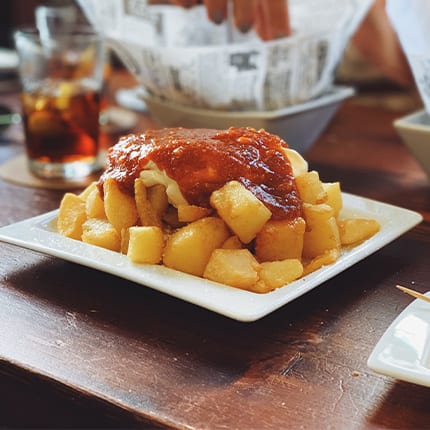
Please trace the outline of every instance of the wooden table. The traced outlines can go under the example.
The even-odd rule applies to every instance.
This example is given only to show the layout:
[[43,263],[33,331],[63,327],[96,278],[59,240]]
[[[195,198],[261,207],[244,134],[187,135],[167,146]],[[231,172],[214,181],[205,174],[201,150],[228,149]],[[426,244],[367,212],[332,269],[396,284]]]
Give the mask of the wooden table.
[[[319,429],[430,428],[430,389],[375,374],[367,368],[366,361],[376,343],[392,321],[413,300],[393,287],[399,283],[423,292],[430,289],[430,182],[405,148],[392,127],[393,120],[409,112],[417,99],[399,91],[387,93],[374,88],[370,96],[363,94],[344,103],[332,123],[306,156],[325,181],[340,180],[346,191],[419,211],[426,218],[422,224],[368,258],[279,310],[254,323],[241,323],[124,280],[55,258],[1,243],[0,274],[0,427],[87,428],[272,429],[288,428]],[[0,226],[6,225],[57,208],[63,192],[23,187],[0,181]],[[0,144],[0,161],[4,162],[22,151],[22,143],[4,135]],[[0,101],[16,104],[16,94],[1,95]],[[153,126],[149,117],[141,116],[140,129]]]

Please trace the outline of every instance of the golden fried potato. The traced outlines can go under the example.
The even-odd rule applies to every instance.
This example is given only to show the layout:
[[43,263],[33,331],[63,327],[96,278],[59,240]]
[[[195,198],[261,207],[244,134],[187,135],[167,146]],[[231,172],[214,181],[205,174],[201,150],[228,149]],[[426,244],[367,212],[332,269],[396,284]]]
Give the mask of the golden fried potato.
[[237,236],[231,236],[223,243],[221,248],[226,249],[241,249],[243,248],[243,244],[242,243]]
[[135,225],[138,219],[138,215],[135,200],[132,196],[122,192],[117,183],[113,178],[107,178],[104,183],[104,208],[108,220],[116,229],[120,233],[122,228],[126,228]]
[[148,198],[147,189],[142,180],[139,178],[135,180],[134,187],[135,199],[137,211],[140,221],[141,226],[156,226],[161,227],[162,224],[161,219],[152,205]]
[[57,221],[57,230],[62,235],[73,239],[80,240],[82,235],[82,225],[87,218],[86,211],[86,202],[80,197],[71,193],[66,193],[63,197],[60,206]]
[[255,285],[258,280],[259,265],[257,261],[248,249],[215,249],[211,255],[203,274],[203,277],[214,281],[229,285],[233,287],[249,290]]
[[324,266],[335,263],[339,257],[342,247],[355,246],[378,232],[381,227],[376,220],[360,218],[339,219],[343,204],[339,182],[323,183],[316,171],[308,172],[306,163],[297,158],[294,166],[297,188],[303,203],[303,216],[292,220],[271,220],[272,212],[239,181],[231,181],[212,193],[209,208],[186,204],[176,207],[170,203],[163,184],[146,187],[142,179],[135,179],[133,196],[125,193],[113,178],[106,178],[101,194],[96,181],[92,183],[78,195],[66,193],[60,205],[56,228],[63,235],[125,254],[131,262],[141,264],[163,264],[167,267],[235,287],[258,293],[265,293],[281,287]]
[[320,180],[318,172],[314,171],[310,171],[303,174],[295,178],[296,185],[302,202],[306,203],[315,204],[319,204],[324,203],[327,199],[327,194],[323,187],[323,185]]
[[91,191],[90,191],[86,198],[86,213],[88,218],[106,219],[106,214],[104,208],[104,203],[102,198],[97,187],[93,187],[95,188]]
[[108,249],[119,252],[121,247],[121,241],[120,236],[117,230],[106,220],[92,218],[85,221],[82,227],[83,231],[82,236],[82,241],[87,243]]
[[340,183],[338,182],[331,183],[322,183],[324,190],[327,194],[327,199],[325,203],[330,206],[334,209],[334,214],[335,218],[337,218],[343,206],[343,201],[341,192]]
[[340,242],[339,231],[336,220],[334,216],[334,209],[330,206],[326,204],[318,204],[316,205],[304,203],[303,205],[304,215],[306,223],[306,230],[304,234],[303,255],[306,258],[313,258],[322,254],[328,249],[340,249]]
[[202,218],[210,216],[212,211],[211,209],[194,205],[179,205],[177,209],[178,213],[178,218],[179,222],[192,222]]
[[269,220],[258,233],[256,237],[255,248],[255,253],[257,258],[260,262],[265,261],[270,261],[290,259],[300,259],[302,254],[304,234],[306,225],[303,218],[297,218],[293,220]]
[[269,209],[238,181],[230,181],[221,188],[213,192],[210,198],[210,203],[217,211],[219,215],[243,243],[248,243],[255,238],[256,234],[260,231],[263,226],[271,217],[271,213]]
[[123,254],[127,255],[129,243],[130,236],[129,229],[131,228],[124,228],[121,230],[120,237],[120,252]]
[[159,184],[147,188],[147,197],[159,218],[161,219],[163,214],[167,210],[168,204],[168,198],[166,192],[166,186]]
[[157,264],[161,261],[164,244],[164,235],[162,229],[156,226],[139,226],[137,227],[131,227],[128,229],[129,237],[127,256],[132,262],[146,264]]
[[164,251],[163,259],[163,263],[168,267],[198,276],[202,276],[208,261],[213,251],[221,246],[230,235],[227,227],[221,219],[216,217],[207,217],[188,224],[178,230],[168,237]]
[[317,256],[310,261],[304,266],[303,275],[306,275],[321,268],[321,267],[335,263],[339,257],[341,251],[337,248],[333,249],[326,250],[323,254]]
[[97,182],[95,181],[91,183],[78,195],[78,196],[84,200],[86,200],[88,196],[93,190],[97,188]]
[[340,236],[340,240],[342,245],[354,245],[359,243],[371,237],[375,234],[380,230],[380,225],[375,219],[353,218],[338,221],[338,224]]
[[259,276],[260,280],[254,290],[256,292],[264,293],[281,287],[301,277],[303,273],[303,267],[300,259],[287,259],[280,261],[276,261],[264,262],[260,264]]

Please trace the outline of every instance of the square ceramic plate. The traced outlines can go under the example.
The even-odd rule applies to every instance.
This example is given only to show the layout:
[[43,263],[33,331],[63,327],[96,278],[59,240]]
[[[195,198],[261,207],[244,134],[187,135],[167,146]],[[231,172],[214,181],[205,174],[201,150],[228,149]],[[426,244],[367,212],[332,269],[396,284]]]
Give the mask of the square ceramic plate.
[[[401,380],[425,386],[430,387],[430,304],[420,299],[416,299],[396,318],[383,335],[375,347],[368,360],[368,367],[378,373]],[[430,292],[425,295],[430,297]]]
[[353,249],[343,251],[337,262],[329,266],[324,267],[296,281],[269,293],[259,294],[230,287],[176,271],[160,265],[139,265],[131,263],[126,256],[121,254],[61,236],[55,230],[56,211],[0,228],[0,240],[54,256],[118,276],[152,288],[234,319],[242,321],[254,321],[270,313],[295,299],[383,247],[420,222],[423,217],[419,214],[409,210],[344,193],[343,198],[344,204],[343,215],[348,216],[365,216],[377,219],[381,225],[381,229],[376,235]]

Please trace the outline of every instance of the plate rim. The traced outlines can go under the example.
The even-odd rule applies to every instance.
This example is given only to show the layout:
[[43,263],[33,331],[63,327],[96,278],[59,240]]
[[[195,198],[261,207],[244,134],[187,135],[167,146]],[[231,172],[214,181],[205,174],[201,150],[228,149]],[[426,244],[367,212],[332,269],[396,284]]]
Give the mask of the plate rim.
[[[177,271],[161,265],[137,265],[130,262],[127,257],[116,252],[101,248],[62,236],[46,226],[55,218],[58,209],[16,222],[0,228],[0,241],[19,246],[99,270],[156,290],[233,319],[244,322],[253,322],[271,313],[313,289],[382,248],[421,222],[423,218],[418,212],[386,203],[342,192],[345,209],[357,212],[366,212],[381,221],[381,210],[387,219],[379,233],[356,247],[344,252],[334,264],[322,268],[285,286],[268,293],[260,294],[231,287]],[[402,223],[395,223],[389,228],[392,216],[387,215],[394,212],[401,216]],[[184,281],[186,285],[186,291],[179,289]],[[172,280],[179,283],[172,288]],[[241,306],[235,306],[238,299]]]

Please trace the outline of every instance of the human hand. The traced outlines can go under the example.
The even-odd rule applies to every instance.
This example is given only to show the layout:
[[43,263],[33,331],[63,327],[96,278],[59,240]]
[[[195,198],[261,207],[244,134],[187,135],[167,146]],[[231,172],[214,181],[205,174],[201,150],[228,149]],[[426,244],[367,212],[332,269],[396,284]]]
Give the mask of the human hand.
[[[287,0],[232,0],[233,4],[234,25],[241,31],[245,33],[254,27],[259,36],[264,40],[270,40],[290,35],[291,31],[290,27]],[[208,18],[215,23],[220,24],[227,18],[227,4],[228,0],[202,0],[207,10]],[[170,0],[170,3],[189,8],[202,2],[198,0]]]
[[406,87],[411,87],[414,83],[413,75],[395,32],[389,21],[385,8],[385,0],[375,0],[367,15],[352,38],[352,43],[358,50],[366,61],[376,67],[386,77],[400,85]]

